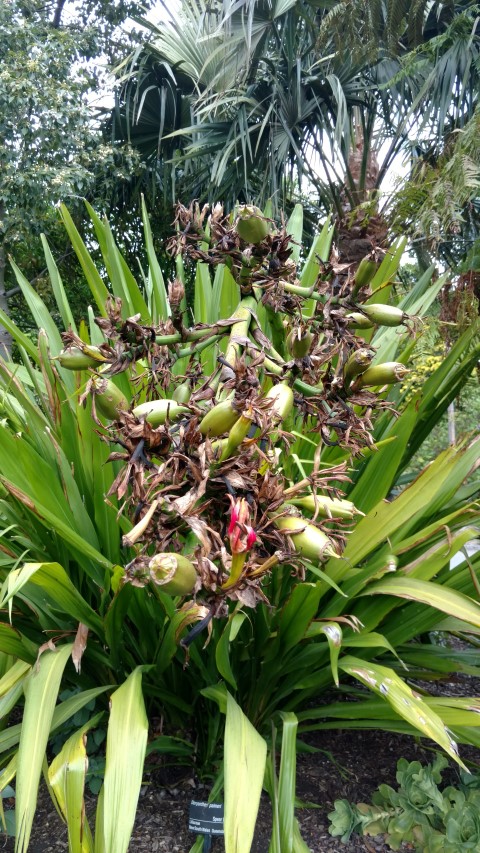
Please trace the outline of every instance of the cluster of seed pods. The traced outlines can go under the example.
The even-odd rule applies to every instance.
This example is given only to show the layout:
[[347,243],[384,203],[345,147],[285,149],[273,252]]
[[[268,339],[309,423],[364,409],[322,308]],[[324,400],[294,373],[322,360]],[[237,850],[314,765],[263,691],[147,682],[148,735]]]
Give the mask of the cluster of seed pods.
[[[97,320],[106,341],[97,347],[86,344],[70,332],[65,335],[65,349],[57,359],[62,367],[78,372],[82,402],[91,401],[93,425],[111,447],[110,459],[116,467],[108,497],[115,493],[132,529],[122,538],[126,556],[124,582],[153,588],[188,600],[179,603],[190,622],[225,614],[227,598],[252,606],[265,597],[264,579],[284,562],[303,577],[307,568],[341,556],[343,541],[358,510],[342,496],[342,484],[348,479],[347,462],[321,469],[319,452],[308,476],[293,477],[288,458],[299,431],[314,438],[319,448],[337,446],[354,456],[372,445],[372,412],[386,406],[384,388],[403,379],[407,369],[400,363],[374,364],[375,352],[356,331],[381,326],[399,326],[412,320],[396,307],[371,302],[370,284],[379,262],[371,255],[358,266],[319,263],[318,277],[311,288],[302,287],[292,255],[293,243],[288,233],[248,205],[226,217],[219,205],[209,209],[178,207],[175,233],[168,250],[190,262],[200,261],[213,269],[223,263],[239,286],[240,302],[231,317],[209,324],[188,325],[183,283],[176,279],[169,286],[171,317],[152,326],[139,316],[124,318],[120,301],[111,299],[105,316]],[[216,353],[214,370],[205,376],[203,354],[212,346]],[[114,377],[126,371],[133,393],[128,400]]]

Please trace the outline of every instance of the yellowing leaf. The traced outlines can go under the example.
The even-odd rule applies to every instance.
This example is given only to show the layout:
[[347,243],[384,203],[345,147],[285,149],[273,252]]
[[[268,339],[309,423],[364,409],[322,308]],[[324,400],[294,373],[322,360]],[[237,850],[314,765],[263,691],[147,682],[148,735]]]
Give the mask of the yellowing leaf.
[[46,651],[25,681],[25,707],[21,730],[18,763],[16,797],[16,840],[15,851],[21,853],[27,850],[36,806],[39,781],[59,688],[64,668],[73,647],[69,644],[60,647],[54,652]]
[[250,853],[264,776],[267,748],[266,743],[249,721],[231,695],[228,692],[225,734],[224,776],[225,802],[225,813],[224,824],[226,853]]
[[137,667],[111,697],[111,711],[107,734],[106,760],[103,810],[105,850],[109,853],[126,853],[133,827],[142,778],[147,741],[148,725],[142,692],[142,669]]
[[86,732],[97,724],[101,717],[101,713],[91,718],[83,727],[68,738],[59,754],[55,757],[48,771],[48,779],[59,808],[67,823],[69,846],[69,853],[90,853],[93,849],[93,843],[85,815],[84,790],[88,761],[86,749]]
[[440,717],[426,703],[419,694],[415,693],[392,669],[369,661],[347,656],[339,661],[339,666],[343,671],[356,678],[380,696],[392,706],[396,713],[414,727],[425,737],[429,737],[445,750],[448,754],[463,767],[463,763],[458,756],[457,747]]

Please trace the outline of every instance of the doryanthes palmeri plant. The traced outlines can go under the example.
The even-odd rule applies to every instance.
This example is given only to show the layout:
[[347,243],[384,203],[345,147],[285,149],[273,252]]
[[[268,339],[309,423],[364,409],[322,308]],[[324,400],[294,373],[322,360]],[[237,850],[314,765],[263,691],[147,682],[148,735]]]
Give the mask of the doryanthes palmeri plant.
[[[344,538],[342,515],[303,517],[299,504],[285,504],[285,492],[292,499],[327,497],[333,510],[347,476],[345,462],[324,472],[320,466],[306,479],[291,485],[284,474],[284,459],[294,438],[290,431],[302,416],[325,445],[342,447],[354,456],[371,446],[371,414],[389,406],[382,391],[401,380],[408,371],[402,363],[372,364],[374,353],[349,327],[348,314],[358,307],[373,322],[392,325],[392,312],[396,317],[395,326],[410,320],[405,312],[382,305],[361,307],[371,293],[365,285],[354,298],[355,269],[337,267],[333,258],[310,289],[299,284],[291,236],[252,207],[242,207],[231,217],[218,205],[211,210],[177,206],[177,231],[167,247],[171,254],[214,267],[225,266],[240,289],[241,302],[231,319],[185,327],[186,314],[178,304],[170,317],[154,325],[143,323],[140,316],[126,317],[122,300],[108,299],[105,317],[95,318],[106,339],[94,354],[72,330],[64,334],[65,347],[57,359],[65,367],[85,371],[89,378],[81,400],[93,395],[93,411],[104,415],[103,436],[112,447],[111,459],[122,464],[108,492],[122,502],[122,511],[142,532],[127,542],[136,548],[134,557],[126,564],[123,582],[141,586],[156,583],[150,568],[154,556],[168,551],[181,554],[190,533],[194,536],[191,558],[196,568],[195,601],[206,608],[211,618],[225,618],[228,599],[252,606],[266,595],[262,587],[266,575],[287,562],[301,574],[306,560],[319,564],[341,554]],[[265,333],[259,315],[263,310],[284,318],[291,359],[281,357]],[[124,372],[135,378],[135,393],[129,404],[109,378]],[[225,347],[210,375],[198,369],[207,345],[220,347],[223,340]],[[180,383],[189,387],[188,401],[183,406],[169,396]],[[79,352],[90,358],[104,359],[96,369],[90,362],[79,368]],[[304,305],[313,299],[314,306],[305,331]],[[337,282],[333,292],[328,285],[333,277]],[[180,281],[170,287],[181,292]]]
[[[406,403],[401,386],[420,323],[441,284],[424,275],[392,313],[385,309],[403,246],[393,246],[372,276],[337,263],[328,222],[316,239],[304,264],[299,264],[303,212],[296,207],[285,228],[251,207],[226,216],[219,204],[212,209],[179,206],[170,250],[178,274],[165,288],[145,211],[145,238],[148,272],[140,289],[117,248],[108,225],[90,211],[108,280],[108,288],[64,207],[61,213],[97,306],[77,328],[50,250],[45,246],[52,286],[65,329],[62,338],[40,297],[16,269],[17,280],[40,329],[38,346],[1,313],[18,346],[19,364],[0,362],[0,438],[2,617],[0,624],[0,687],[5,719],[25,691],[24,723],[6,729],[0,738],[3,785],[16,778],[18,851],[28,849],[36,792],[50,734],[95,697],[100,711],[70,737],[49,769],[50,786],[71,833],[71,849],[126,852],[140,787],[147,740],[147,716],[163,716],[167,733],[149,746],[210,767],[218,761],[225,712],[225,842],[227,853],[248,851],[265,770],[266,734],[277,711],[289,712],[285,744],[291,754],[296,726],[348,725],[348,712],[364,723],[423,733],[456,758],[455,740],[475,740],[479,717],[465,705],[459,725],[451,723],[452,709],[419,697],[405,681],[406,667],[437,676],[449,668],[474,664],[457,650],[445,661],[434,649],[411,642],[447,619],[457,632],[480,623],[469,566],[448,573],[449,558],[473,536],[474,485],[458,489],[478,458],[478,442],[450,449],[393,501],[391,492],[410,457],[479,359],[474,328],[464,333],[420,394]],[[107,725],[106,769],[94,839],[84,816],[82,795],[87,763],[85,740],[92,725]],[[311,700],[341,679],[353,678],[370,688],[373,701],[314,707]],[[185,268],[195,271],[193,305],[185,300]],[[54,705],[61,685],[75,688],[74,694]],[[290,851],[294,841],[283,837],[275,849]],[[353,327],[352,314],[369,322]]]

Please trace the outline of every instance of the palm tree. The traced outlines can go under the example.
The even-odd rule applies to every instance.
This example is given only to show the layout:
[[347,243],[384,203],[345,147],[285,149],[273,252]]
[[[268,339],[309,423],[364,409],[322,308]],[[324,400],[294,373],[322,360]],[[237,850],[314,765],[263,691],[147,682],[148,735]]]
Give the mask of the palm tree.
[[133,57],[127,82],[119,90],[112,131],[139,146],[165,195],[186,194],[211,201],[221,198],[232,205],[237,199],[262,203],[271,198],[276,209],[287,207],[306,189],[315,209],[334,210],[339,224],[340,246],[346,259],[357,260],[385,238],[386,228],[378,209],[379,191],[388,168],[402,149],[418,151],[440,146],[446,132],[464,125],[475,109],[478,87],[478,39],[473,30],[476,9],[466,2],[415,0],[316,2],[305,0],[245,0],[235,3],[231,0],[183,0],[178,17],[153,32],[153,38]]

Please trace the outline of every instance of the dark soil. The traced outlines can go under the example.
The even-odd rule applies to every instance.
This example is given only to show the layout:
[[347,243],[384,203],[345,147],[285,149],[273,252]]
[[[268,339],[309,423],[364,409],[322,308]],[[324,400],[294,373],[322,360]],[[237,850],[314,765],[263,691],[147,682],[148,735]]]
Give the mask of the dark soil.
[[[336,799],[345,798],[352,802],[368,801],[380,782],[394,784],[397,761],[401,757],[426,763],[432,760],[433,753],[424,742],[420,745],[412,738],[382,732],[335,731],[310,733],[303,739],[323,752],[301,753],[298,757],[297,796],[302,800],[318,804],[318,808],[304,808],[297,811],[303,838],[313,853],[385,853],[391,849],[380,839],[365,839],[354,836],[346,846],[328,834],[328,816]],[[159,774],[156,770],[142,791],[129,853],[188,853],[196,837],[188,831],[188,810],[191,799],[207,799],[208,789],[187,776],[168,786],[163,785]],[[42,789],[30,849],[34,853],[65,853],[68,849],[66,828],[54,810],[47,792]],[[252,853],[267,853],[269,844],[271,815],[269,802],[266,798],[262,801]],[[472,748],[462,748],[462,756],[480,764],[480,753]],[[222,839],[214,839],[211,853],[223,853],[224,847]],[[0,850],[14,851],[10,838]]]
[[[380,783],[396,784],[395,776],[398,759],[402,757],[427,763],[433,760],[435,749],[431,742],[395,734],[370,731],[332,731],[310,732],[301,736],[304,742],[316,748],[318,752],[299,752],[297,760],[297,796],[302,802],[315,803],[319,807],[297,809],[297,815],[304,840],[313,853],[387,853],[390,849],[381,838],[361,838],[354,835],[346,845],[329,834],[328,814],[333,808],[335,800],[344,798],[353,803],[370,801],[372,794]],[[191,799],[208,800],[209,787],[198,782],[180,769],[176,771],[155,769],[146,778],[146,783],[142,789],[129,853],[188,853],[196,836],[188,831],[188,812]],[[68,849],[66,829],[53,807],[46,789],[41,788],[30,849],[31,853],[65,853]],[[251,853],[268,853],[271,823],[271,805],[266,796],[262,801]],[[436,686],[440,693],[453,695],[480,695],[480,682],[476,679],[460,676],[451,683]],[[460,751],[463,759],[478,765],[480,772],[480,752],[476,748],[463,746]],[[223,838],[214,838],[211,853],[224,853]],[[14,850],[12,839],[6,839],[3,845],[0,837],[0,853]],[[444,776],[451,772],[450,783],[456,784],[456,772],[453,766]],[[435,692],[435,685],[429,684],[430,691]],[[94,814],[95,804],[92,799],[91,805]]]

